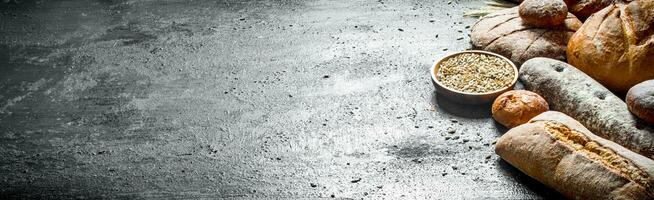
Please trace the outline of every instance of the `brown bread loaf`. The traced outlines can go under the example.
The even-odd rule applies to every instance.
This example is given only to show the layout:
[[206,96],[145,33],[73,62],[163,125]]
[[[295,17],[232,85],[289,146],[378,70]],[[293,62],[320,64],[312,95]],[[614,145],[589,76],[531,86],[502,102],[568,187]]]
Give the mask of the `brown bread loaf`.
[[631,151],[615,143],[596,136],[572,118],[559,112],[549,111],[533,118],[530,122],[517,127],[510,130],[498,140],[495,151],[502,158],[526,174],[552,188],[571,199],[654,199],[654,161]]
[[569,39],[581,25],[581,22],[570,13],[561,25],[544,28],[526,24],[518,14],[518,7],[514,7],[496,12],[481,18],[471,29],[471,42],[475,48],[493,52],[505,56],[518,65],[531,58],[538,57],[547,57],[561,60],[565,60],[566,54],[566,50]]
[[492,116],[497,122],[507,127],[511,128],[525,123],[535,116],[549,110],[549,107],[546,101],[539,95],[530,91],[522,90],[514,90],[503,93],[494,100],[491,108]]
[[565,3],[561,0],[524,0],[519,6],[519,14],[523,21],[528,24],[540,27],[550,27],[562,24],[566,18],[568,14],[568,9]]
[[578,31],[573,35],[568,44],[567,51],[568,63],[574,66],[589,75],[609,89],[617,93],[624,94],[631,87],[645,80],[654,79],[654,0],[635,0],[627,4],[613,4],[603,9],[587,19]]

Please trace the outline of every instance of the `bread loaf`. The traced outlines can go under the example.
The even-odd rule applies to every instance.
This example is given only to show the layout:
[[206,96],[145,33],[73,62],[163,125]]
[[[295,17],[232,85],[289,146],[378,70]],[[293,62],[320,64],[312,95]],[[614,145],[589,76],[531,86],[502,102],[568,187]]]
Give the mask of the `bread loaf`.
[[510,130],[498,140],[495,151],[502,158],[526,174],[552,188],[571,199],[654,199],[654,161],[641,155],[635,153],[617,144],[595,135],[578,122],[566,115],[556,111],[549,111],[535,117],[529,122]]
[[614,4],[607,7],[589,17],[569,41],[567,49],[567,58],[569,63],[604,85],[613,92],[624,94],[631,87],[643,81],[654,78],[654,0],[635,0],[625,4]]
[[501,10],[483,17],[472,26],[470,34],[471,42],[475,48],[496,53],[505,56],[515,63],[520,64],[531,58],[538,57],[547,57],[562,60],[566,60],[566,50],[569,39],[577,30],[581,26],[581,22],[573,15],[569,13],[561,25],[546,28],[533,26],[525,23],[518,13],[518,7]]
[[513,90],[504,93],[497,97],[493,103],[491,109],[492,116],[496,121],[505,126],[511,128],[525,123],[535,116],[550,109],[546,101],[539,95],[530,91],[522,90]]
[[559,25],[563,23],[566,18],[568,14],[568,9],[565,3],[561,0],[526,0],[519,5],[519,14],[522,19],[525,23],[539,27],[550,27]]

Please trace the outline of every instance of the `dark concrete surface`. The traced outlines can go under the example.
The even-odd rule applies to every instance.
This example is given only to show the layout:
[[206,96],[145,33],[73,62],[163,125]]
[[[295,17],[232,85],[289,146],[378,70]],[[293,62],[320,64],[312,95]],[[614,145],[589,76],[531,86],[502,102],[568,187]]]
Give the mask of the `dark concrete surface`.
[[482,5],[480,0],[443,1],[435,0],[392,1],[388,0],[330,1],[326,0],[192,1],[183,0],[147,1],[77,0],[12,2],[1,4],[0,28],[0,195],[4,198],[246,198],[461,199],[538,199],[557,195],[499,159],[493,150],[494,141],[504,132],[490,117],[488,106],[466,106],[438,99],[430,82],[429,67],[434,60],[447,53],[470,48],[467,32],[476,19],[462,17],[462,12]]

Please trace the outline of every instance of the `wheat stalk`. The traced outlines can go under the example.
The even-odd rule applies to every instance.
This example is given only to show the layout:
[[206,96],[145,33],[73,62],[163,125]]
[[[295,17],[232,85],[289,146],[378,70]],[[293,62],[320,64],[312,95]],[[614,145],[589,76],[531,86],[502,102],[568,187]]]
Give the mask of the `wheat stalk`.
[[468,17],[482,17],[491,13],[508,8],[511,8],[517,6],[517,4],[510,2],[509,2],[502,0],[493,0],[489,1],[484,1],[485,6],[472,10],[468,11],[463,14],[463,16]]

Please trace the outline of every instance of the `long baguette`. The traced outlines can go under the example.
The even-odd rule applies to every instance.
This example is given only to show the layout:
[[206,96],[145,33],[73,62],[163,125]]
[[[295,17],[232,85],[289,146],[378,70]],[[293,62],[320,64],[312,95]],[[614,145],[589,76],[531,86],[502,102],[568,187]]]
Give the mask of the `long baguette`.
[[563,113],[553,111],[549,111],[534,117],[531,121],[510,130],[498,140],[495,150],[497,154],[509,163],[533,178],[558,191],[570,199],[654,199],[654,161],[648,158],[633,152],[615,143],[602,138],[595,135],[578,122]]
[[545,58],[534,58],[524,63],[520,70],[520,79],[526,89],[536,92],[545,98],[549,104],[551,109],[562,112],[574,118],[594,133],[602,137],[613,141],[633,151],[650,158],[654,158],[654,129],[636,118],[628,109],[626,103],[600,84],[579,70],[568,64],[557,60]]

